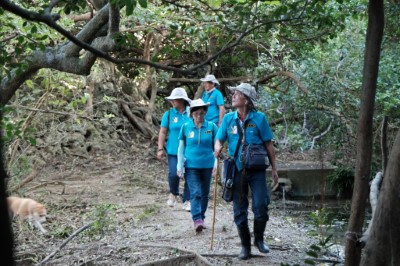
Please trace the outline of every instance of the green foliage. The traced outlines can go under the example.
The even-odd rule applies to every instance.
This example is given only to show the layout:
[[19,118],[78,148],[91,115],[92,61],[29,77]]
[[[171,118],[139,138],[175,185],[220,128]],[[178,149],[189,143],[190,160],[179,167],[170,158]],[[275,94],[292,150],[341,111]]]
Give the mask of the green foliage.
[[[23,155],[19,157],[17,161],[13,162],[8,170],[11,177],[12,177],[9,187],[13,187],[15,185],[19,184],[23,179],[24,178],[32,172],[33,167],[31,158],[25,155]],[[25,192],[24,188],[17,192],[20,194],[23,195]]]
[[53,236],[59,238],[67,238],[73,233],[73,229],[72,227],[67,225],[68,226],[63,227],[59,227],[55,229],[52,233]]
[[314,227],[313,229],[309,231],[309,235],[317,236],[319,240],[317,244],[312,244],[306,252],[306,254],[308,257],[305,261],[306,264],[311,265],[316,265],[316,261],[324,251],[328,248],[333,245],[332,240],[333,235],[329,233],[332,227],[334,216],[332,212],[328,211],[324,208],[311,213],[310,217]]
[[338,167],[329,175],[328,176],[328,181],[332,187],[336,188],[339,192],[339,193],[343,193],[345,191],[352,191],[354,183],[354,171],[355,170],[344,167]]
[[311,213],[310,216],[312,223],[314,227],[313,229],[309,231],[309,235],[316,236],[320,237],[321,242],[325,242],[326,236],[328,231],[332,226],[332,224],[334,217],[333,213],[323,208],[321,209]]
[[35,131],[33,128],[28,128],[24,129],[23,126],[24,120],[16,120],[14,117],[18,111],[13,107],[4,106],[0,112],[4,115],[3,116],[0,125],[0,130],[2,130],[2,140],[5,145],[8,145],[12,140],[19,139],[29,141],[31,145],[36,145],[36,140],[33,135]]
[[[77,12],[81,10],[86,8],[86,1],[82,0],[66,0],[64,5],[63,10],[65,13],[65,14],[69,14],[72,12]],[[45,5],[44,8],[46,7]]]
[[95,222],[92,225],[89,229],[85,231],[87,236],[91,239],[101,239],[108,232],[114,230],[115,226],[114,213],[117,208],[114,204],[101,204],[96,206],[94,210],[89,214],[89,218]]
[[[260,110],[266,112],[270,120],[285,118],[285,122],[273,128],[279,148],[291,151],[306,151],[312,147],[312,138],[320,134],[332,123],[332,127],[328,134],[315,143],[315,147],[325,147],[340,152],[339,145],[349,150],[354,149],[349,140],[349,129],[355,131],[360,102],[361,76],[364,49],[367,1],[343,0],[313,1],[309,2],[297,0],[269,1],[220,0],[172,2],[139,0],[114,0],[110,3],[121,8],[121,32],[112,36],[117,43],[114,55],[118,57],[140,57],[148,33],[160,34],[163,38],[157,53],[152,54],[152,62],[178,62],[175,66],[186,68],[198,63],[230,44],[243,34],[248,33],[238,45],[228,50],[209,65],[214,73],[220,77],[248,76],[255,80],[278,71],[288,71],[294,74],[308,90],[309,94],[303,93],[294,82],[286,77],[276,77],[260,89],[262,96]],[[45,25],[23,20],[7,12],[0,13],[0,34],[9,38],[0,44],[0,78],[8,77],[14,71],[21,74],[26,69],[30,56],[36,52],[64,43],[65,39]],[[376,104],[377,110],[376,117],[379,121],[383,115],[388,115],[398,124],[400,97],[398,50],[390,42],[398,39],[398,6],[389,4],[387,21],[393,31],[393,36],[386,36],[379,79]],[[87,98],[81,91],[52,84],[46,77],[27,81],[25,86],[31,90],[18,100],[25,104],[34,102],[44,91],[36,85],[42,85],[47,91],[52,90],[48,102],[51,108],[80,112],[84,106]],[[82,30],[82,23],[66,18],[65,14],[77,15],[90,10],[85,0],[73,1],[61,1],[53,10],[62,16],[58,23],[74,34]],[[142,79],[145,75],[144,69],[137,64],[124,64],[117,67],[128,77]],[[160,88],[175,85],[169,82],[170,75],[160,71],[158,76]],[[35,7],[22,3],[29,10],[43,11],[49,2],[40,2]],[[205,73],[206,67],[192,75],[199,77]],[[321,110],[322,105],[331,109]],[[303,126],[303,114],[307,123]],[[70,78],[67,83],[73,83],[74,79]]]
[[142,220],[151,216],[156,213],[157,213],[160,208],[159,206],[155,205],[148,205],[150,206],[146,206],[143,212],[143,213],[140,214],[137,218],[138,220]]

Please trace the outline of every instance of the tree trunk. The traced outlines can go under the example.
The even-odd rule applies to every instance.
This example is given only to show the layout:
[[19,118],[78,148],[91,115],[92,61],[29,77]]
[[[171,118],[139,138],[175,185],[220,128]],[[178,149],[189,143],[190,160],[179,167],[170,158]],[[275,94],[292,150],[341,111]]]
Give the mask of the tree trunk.
[[364,220],[366,201],[368,194],[368,185],[370,174],[371,158],[372,152],[373,116],[377,79],[379,68],[380,51],[384,25],[384,17],[383,0],[369,0],[368,15],[369,15],[366,42],[364,61],[362,89],[360,117],[358,121],[357,142],[357,152],[354,188],[348,230],[346,233],[345,265],[350,266],[359,265],[361,254],[361,246],[356,243],[362,235],[362,228]]
[[[0,234],[0,243],[2,247],[0,254],[0,260],[3,265],[16,265],[13,256],[13,245],[14,247],[13,241],[13,237],[10,218],[6,198],[6,184],[5,179],[7,178],[7,174],[4,168],[3,159],[3,143],[2,139],[3,135],[0,130],[0,229],[1,227]],[[3,117],[0,109],[0,120],[1,122]]]
[[382,122],[381,135],[381,144],[382,162],[382,168],[383,176],[385,176],[386,166],[387,168],[388,156],[387,135],[388,117],[389,116],[384,116],[384,118]]
[[361,265],[377,265],[381,266],[390,265],[400,265],[400,227],[398,223],[400,220],[400,199],[398,190],[400,186],[400,130],[399,130],[390,155],[385,177],[379,194],[379,198],[369,239],[365,248],[364,254],[362,258]]
[[[217,41],[215,37],[216,36],[211,35],[209,38],[209,43],[208,58],[212,57],[215,53],[217,45]],[[200,83],[196,90],[195,94],[193,98],[194,99],[202,98],[201,97],[202,93],[204,92],[204,88],[201,83]],[[213,68],[211,64],[207,65],[207,74],[213,74]],[[216,77],[217,79],[219,78],[217,77]],[[200,82],[200,80],[197,81]],[[215,63],[217,62],[216,60]]]

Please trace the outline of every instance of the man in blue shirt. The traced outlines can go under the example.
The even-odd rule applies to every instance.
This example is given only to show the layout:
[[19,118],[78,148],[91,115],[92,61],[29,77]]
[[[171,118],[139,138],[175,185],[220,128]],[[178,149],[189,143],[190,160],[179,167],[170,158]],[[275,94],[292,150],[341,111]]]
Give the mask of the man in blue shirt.
[[224,99],[222,93],[217,88],[220,84],[214,75],[208,75],[200,79],[202,82],[205,90],[200,98],[206,103],[210,103],[208,109],[205,119],[208,121],[214,122],[219,127],[222,121],[223,117],[225,113],[224,103]]
[[251,240],[248,222],[248,210],[249,204],[248,193],[250,187],[252,194],[252,210],[254,214],[254,245],[263,253],[269,252],[269,248],[264,244],[263,237],[266,225],[269,218],[268,211],[268,206],[270,202],[269,191],[266,184],[265,169],[245,168],[245,162],[244,158],[248,159],[247,155],[242,157],[242,153],[246,154],[243,148],[243,144],[256,146],[267,151],[269,160],[272,168],[272,175],[273,183],[278,182],[278,178],[277,167],[275,159],[275,153],[272,141],[273,136],[265,115],[255,110],[254,103],[256,99],[256,92],[254,87],[247,83],[243,83],[238,86],[228,88],[234,92],[232,99],[232,107],[236,107],[236,111],[225,115],[216,137],[214,154],[216,158],[220,155],[224,142],[228,140],[228,156],[234,156],[236,148],[238,150],[238,155],[235,159],[236,169],[233,179],[233,201],[234,219],[241,241],[242,248],[238,259],[248,259],[251,255]]

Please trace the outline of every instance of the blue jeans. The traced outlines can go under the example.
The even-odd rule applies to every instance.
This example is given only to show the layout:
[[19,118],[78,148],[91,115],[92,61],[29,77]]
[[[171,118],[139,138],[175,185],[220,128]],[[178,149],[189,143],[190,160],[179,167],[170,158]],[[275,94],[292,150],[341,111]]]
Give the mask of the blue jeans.
[[186,174],[187,182],[189,186],[190,192],[191,212],[193,221],[200,220],[205,220],[205,213],[207,209],[208,205],[210,189],[212,176],[212,168],[194,169],[196,168],[186,168]]
[[252,170],[245,170],[245,174],[242,176],[243,169],[241,172],[237,171],[234,179],[233,192],[233,204],[234,218],[235,224],[239,227],[248,226],[248,209],[249,203],[248,196],[249,186],[252,192],[252,210],[254,214],[254,219],[258,221],[268,221],[269,218],[268,213],[268,206],[270,202],[269,190],[267,188],[265,172],[264,170],[260,171]]
[[[179,178],[177,175],[177,156],[175,155],[168,155],[168,176],[169,190],[173,195],[178,196],[179,194]],[[183,195],[183,202],[190,200],[190,193],[189,189],[188,184],[185,177],[185,181]]]

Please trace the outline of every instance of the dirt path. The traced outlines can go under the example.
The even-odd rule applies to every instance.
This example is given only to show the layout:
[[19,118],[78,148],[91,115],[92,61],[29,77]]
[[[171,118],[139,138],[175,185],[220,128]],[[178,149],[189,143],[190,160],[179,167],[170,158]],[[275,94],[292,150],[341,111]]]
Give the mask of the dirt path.
[[[221,189],[219,188],[213,250],[210,250],[213,199],[211,198],[205,223],[210,227],[197,236],[194,231],[190,213],[183,210],[181,202],[172,208],[165,205],[168,194],[166,178],[166,165],[155,160],[123,156],[121,160],[111,156],[100,156],[84,162],[80,161],[67,162],[59,161],[51,164],[41,171],[38,178],[25,187],[24,196],[33,198],[44,203],[48,209],[48,223],[45,225],[50,234],[46,236],[25,226],[21,228],[14,224],[18,265],[31,265],[36,264],[61,245],[70,234],[91,221],[101,218],[98,222],[65,245],[46,265],[140,265],[154,261],[165,260],[161,265],[165,265],[172,261],[172,265],[178,265],[176,258],[180,257],[181,265],[195,265],[191,251],[200,254],[212,265],[278,265],[282,263],[303,264],[305,252],[315,240],[307,236],[306,227],[300,217],[296,218],[284,217],[280,201],[274,201],[271,205],[270,218],[265,235],[266,240],[272,251],[265,256],[252,248],[255,257],[247,261],[239,261],[236,257],[240,249],[240,245],[232,215],[232,205],[224,203],[220,197]],[[28,191],[41,183],[42,187]],[[106,215],[103,210],[108,210]]]

